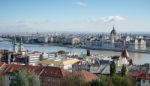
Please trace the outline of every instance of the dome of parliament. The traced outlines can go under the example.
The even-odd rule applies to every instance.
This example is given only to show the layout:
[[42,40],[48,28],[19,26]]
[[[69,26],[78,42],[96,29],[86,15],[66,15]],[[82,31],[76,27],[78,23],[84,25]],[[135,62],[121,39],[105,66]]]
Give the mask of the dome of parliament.
[[113,28],[110,34],[112,35],[116,35],[117,33],[113,25]]

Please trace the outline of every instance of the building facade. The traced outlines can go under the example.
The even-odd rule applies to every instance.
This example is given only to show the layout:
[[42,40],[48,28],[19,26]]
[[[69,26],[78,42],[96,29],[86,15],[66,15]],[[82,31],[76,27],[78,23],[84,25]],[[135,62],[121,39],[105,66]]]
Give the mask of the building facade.
[[122,44],[125,40],[125,48],[126,46],[127,50],[132,51],[145,51],[147,50],[146,46],[146,42],[143,38],[139,37],[141,38],[132,37],[128,35],[127,34],[124,38],[124,36],[120,36],[117,32],[113,26],[112,32],[111,30],[110,35],[106,37],[107,36],[103,35],[100,37],[92,37],[88,38],[82,46],[82,47],[96,49],[103,49],[112,50],[116,50],[120,51],[122,46]]

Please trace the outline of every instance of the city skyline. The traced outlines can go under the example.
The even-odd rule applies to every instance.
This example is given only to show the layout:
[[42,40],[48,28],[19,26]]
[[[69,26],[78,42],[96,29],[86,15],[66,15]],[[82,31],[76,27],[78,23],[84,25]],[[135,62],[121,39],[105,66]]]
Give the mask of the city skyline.
[[114,25],[117,31],[120,32],[150,32],[150,24],[149,26],[150,18],[150,12],[148,11],[150,7],[149,5],[150,1],[148,0],[128,0],[124,1],[116,0],[85,0],[60,0],[56,1],[52,0],[43,0],[45,1],[39,0],[38,1],[32,0],[1,0],[0,3],[0,13],[1,11],[0,20],[0,32],[49,32],[58,31],[79,32],[110,32],[110,29],[111,31],[113,25]]

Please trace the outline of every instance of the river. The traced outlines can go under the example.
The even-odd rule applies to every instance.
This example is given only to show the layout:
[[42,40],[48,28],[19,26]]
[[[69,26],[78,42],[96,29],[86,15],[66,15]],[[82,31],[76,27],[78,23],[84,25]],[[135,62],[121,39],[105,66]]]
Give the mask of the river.
[[[34,51],[48,52],[52,52],[61,50],[65,50],[65,51],[78,54],[85,53],[86,53],[86,49],[77,48],[73,48],[58,46],[47,45],[46,43],[46,45],[32,44],[24,44],[23,46],[25,50]],[[138,64],[137,65],[146,63],[150,63],[150,54],[144,53],[137,53],[129,52],[129,55],[132,59],[134,64]],[[109,56],[118,55],[122,54],[119,52],[111,51],[95,50],[91,50],[91,53],[94,54],[101,54]],[[0,49],[7,49],[12,51],[12,44],[11,42],[3,41],[4,42],[0,42]]]

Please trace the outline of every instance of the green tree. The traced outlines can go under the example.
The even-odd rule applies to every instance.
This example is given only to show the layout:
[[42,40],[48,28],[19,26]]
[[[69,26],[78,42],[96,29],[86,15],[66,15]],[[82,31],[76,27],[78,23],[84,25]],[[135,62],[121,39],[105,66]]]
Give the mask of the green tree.
[[126,66],[124,65],[122,65],[121,74],[123,76],[125,76],[127,71]]
[[3,86],[2,83],[3,85],[2,80],[2,75],[0,73],[0,86]]
[[123,77],[118,75],[114,75],[112,78],[112,85],[115,86],[135,86],[135,83],[134,85],[135,82],[132,82],[132,79],[128,77]]
[[39,78],[36,74],[32,73],[31,72],[28,76],[28,78],[29,86],[41,86],[42,84],[40,80],[39,79]]
[[100,75],[100,79],[98,80],[94,80],[90,82],[90,85],[93,86],[109,86],[109,85],[111,81],[111,79],[106,76],[102,75]]
[[28,71],[21,69],[18,70],[10,75],[12,76],[10,82],[10,86],[40,86],[40,81],[38,77],[38,76],[33,73],[29,73]]
[[116,65],[114,61],[112,61],[110,65],[110,74],[111,76],[115,75],[116,71]]
[[61,86],[88,86],[88,83],[85,82],[79,75],[80,74],[72,73],[70,74],[69,74],[62,79],[61,82]]
[[135,86],[134,82],[135,83],[134,81],[132,82],[131,78],[127,77],[123,77],[121,82],[121,86]]
[[122,81],[121,83],[122,80],[122,77],[119,76],[115,74],[111,77],[112,83],[112,85],[115,86],[123,86],[121,85]]
[[29,85],[27,76],[27,72],[23,70],[17,70],[16,72],[12,74],[12,78],[10,84],[10,86],[28,86]]
[[91,56],[90,51],[91,50],[87,49],[87,56]]
[[91,81],[90,85],[93,86],[102,86],[100,80],[95,80]]
[[101,75],[99,80],[95,80],[91,82],[91,86],[135,86],[135,79],[132,78],[128,76],[123,77],[115,74],[116,75],[111,76],[113,77],[104,76],[106,75]]
[[65,51],[64,50],[60,50],[59,49],[58,54],[65,54]]

